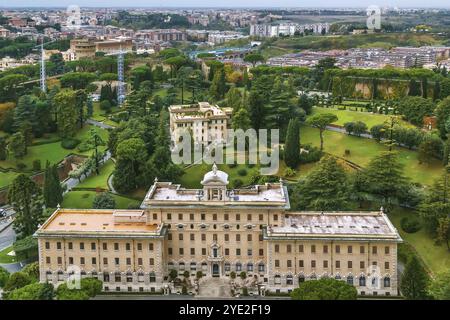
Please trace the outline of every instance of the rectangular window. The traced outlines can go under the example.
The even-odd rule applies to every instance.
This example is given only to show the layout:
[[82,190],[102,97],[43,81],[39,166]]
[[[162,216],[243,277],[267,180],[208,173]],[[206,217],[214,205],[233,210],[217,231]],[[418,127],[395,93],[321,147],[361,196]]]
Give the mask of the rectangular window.
[[365,262],[364,261],[360,261],[360,269],[364,269],[365,267]]
[[352,254],[352,250],[353,252],[352,247],[353,246],[348,246],[348,253],[351,254]]
[[291,253],[292,251],[292,247],[289,243],[287,246],[286,244],[286,251],[287,253]]
[[194,214],[191,213],[189,216],[190,216],[190,220],[193,221],[194,221]]
[[84,250],[84,242],[81,242],[80,245],[80,250]]
[[228,242],[229,240],[229,234],[224,234],[224,241]]
[[327,254],[328,252],[328,245],[324,245],[323,248],[323,253]]
[[227,214],[224,214],[224,220],[227,221],[229,220],[229,214],[225,213]]
[[154,249],[154,244],[153,243],[149,243],[149,251],[153,251]]
[[190,235],[190,239],[191,241],[195,241],[195,234],[191,233]]
[[103,258],[103,263],[104,265],[108,265],[108,258]]
[[117,251],[119,250],[119,243],[114,243],[114,250]]
[[217,214],[213,214],[213,215],[212,218],[213,216],[213,221],[217,221]]
[[201,239],[202,241],[206,241],[206,234],[201,234]]
[[120,265],[120,259],[119,258],[115,258],[115,265],[118,265],[116,266]]
[[217,241],[216,242],[218,241],[218,237],[217,234],[213,234],[213,241]]
[[252,240],[252,234],[248,234],[247,237],[247,241],[251,242]]
[[61,250],[62,247],[61,242],[57,242],[57,250]]
[[240,214],[236,214],[236,221],[240,221]]
[[240,234],[236,234],[236,242],[240,242],[241,238],[240,239]]
[[205,219],[205,215],[203,212],[201,215],[201,220],[204,221]]
[[348,261],[348,268],[351,269],[352,267],[352,261]]
[[264,235],[260,234],[258,236],[260,242],[264,241],[263,240],[263,236]]
[[252,221],[252,217],[251,214],[248,214],[247,216],[247,220],[250,221]]
[[311,260],[311,268],[315,268],[316,266],[316,261],[315,260]]
[[205,256],[206,256],[206,248],[202,248],[202,255]]
[[168,233],[168,240],[171,241],[172,239],[172,234],[170,233]]
[[167,213],[167,220],[171,220],[171,213]]
[[191,248],[190,250],[190,254],[193,255],[195,255],[195,248]]
[[340,247],[341,246],[337,245],[335,247],[335,252],[339,254],[340,252]]
[[126,251],[130,251],[131,250],[131,246],[130,243],[126,243]]
[[102,246],[104,251],[107,251],[108,249],[107,243],[103,243]]
[[96,265],[96,258],[94,257],[92,257],[92,265]]
[[71,250],[73,249],[73,244],[74,243],[70,242],[68,244],[68,249]]
[[183,219],[183,214],[179,213],[178,216],[178,218],[181,222]]
[[304,245],[300,244],[302,245],[299,245],[299,253],[303,253],[304,251]]
[[126,258],[126,263],[128,266],[131,265],[131,258]]
[[316,246],[315,245],[311,245],[311,253],[316,253]]
[[168,248],[168,254],[171,255],[173,254],[172,249],[173,248]]
[[340,261],[338,260],[334,263],[336,264],[336,268],[339,269],[340,267]]
[[184,248],[179,248],[179,253],[180,255],[184,255]]
[[143,265],[143,259],[142,258],[138,258],[138,265],[141,266]]
[[57,261],[58,265],[61,265],[62,263],[62,257],[57,257]]
[[263,249],[259,249],[259,256],[264,256],[264,250]]
[[275,267],[280,267],[280,263],[279,260],[276,259],[275,262]]
[[182,241],[183,239],[183,234],[181,233],[179,233],[179,240]]
[[152,267],[154,264],[154,258],[150,258],[149,261],[149,263]]
[[377,254],[377,247],[375,246],[372,247],[372,252],[373,254]]
[[252,249],[248,249],[247,251],[247,255],[250,256],[252,256]]
[[96,250],[96,244],[97,243],[93,242],[91,244],[91,250],[94,251]]
[[83,265],[85,264],[85,258],[84,257],[80,257],[80,264]]
[[385,262],[385,269],[389,269],[389,262]]
[[328,268],[328,262],[329,261],[325,260],[323,262],[323,268]]
[[51,263],[51,258],[50,257],[46,257],[46,263],[49,264]]
[[138,243],[137,245],[137,249],[138,251],[142,251],[142,243]]
[[240,248],[237,248],[236,251],[236,256],[240,256],[241,252]]
[[263,214],[259,214],[259,221],[263,221]]
[[299,267],[302,268],[304,267],[304,260],[299,260]]
[[48,250],[50,249],[50,243],[49,242],[45,242],[45,249]]
[[274,249],[275,253],[279,253],[279,246],[277,243],[274,247]]
[[73,265],[74,261],[73,257],[69,257],[69,264],[72,265]]
[[153,213],[153,220],[157,220],[158,215],[155,213]]
[[385,246],[385,254],[389,254],[390,252],[390,247],[389,246]]
[[360,254],[364,254],[365,252],[365,246],[360,246]]
[[290,268],[292,267],[292,260],[287,260],[287,267]]

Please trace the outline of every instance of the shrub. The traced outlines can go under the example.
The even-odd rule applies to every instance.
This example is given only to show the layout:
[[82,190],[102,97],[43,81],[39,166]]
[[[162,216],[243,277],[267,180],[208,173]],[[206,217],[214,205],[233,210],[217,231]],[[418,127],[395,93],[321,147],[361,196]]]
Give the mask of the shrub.
[[102,291],[103,285],[102,281],[99,280],[95,278],[83,278],[85,279],[81,279],[81,283],[80,284],[81,290],[87,293],[89,297],[94,297]]
[[408,233],[415,233],[421,229],[421,224],[418,218],[414,217],[403,217],[400,222],[400,223],[402,230]]
[[19,162],[18,164],[17,162],[17,166],[16,164],[18,170],[21,171],[25,170],[27,166],[27,165],[21,162]]
[[104,193],[97,194],[94,199],[93,202],[92,207],[95,209],[113,209],[116,207],[116,203],[114,198],[111,194],[107,192],[102,192]]
[[296,172],[297,171],[293,169],[288,167],[288,169],[287,167],[284,171],[284,176],[289,177],[295,176]]
[[80,142],[80,140],[76,139],[66,138],[61,141],[61,146],[65,149],[71,150],[77,147],[77,146]]
[[109,113],[111,110],[111,106],[112,108],[110,101],[106,100],[104,100],[100,102],[100,109],[106,112],[107,113]]
[[255,167],[255,164],[248,164],[247,166],[248,168],[252,168]]
[[203,272],[201,271],[197,271],[196,274],[196,278],[198,279],[202,278],[203,274]]
[[41,169],[41,161],[39,159],[35,159],[37,160],[34,160],[32,164],[33,170],[34,171],[40,171]]
[[242,290],[242,295],[244,296],[248,296],[249,295],[248,292],[248,288],[247,287],[243,287]]
[[345,149],[345,153],[344,154],[345,156],[349,156],[351,153],[352,152],[348,149]]
[[31,283],[33,281],[32,280],[28,275],[23,272],[16,272],[12,274],[6,282],[3,288],[6,292],[21,288]]
[[9,277],[9,272],[4,268],[0,266],[0,288],[3,288],[7,281]]
[[247,174],[247,170],[243,168],[241,169],[240,169],[237,171],[238,175],[242,176],[246,176]]
[[169,279],[171,280],[175,280],[177,278],[178,274],[177,270],[173,269],[172,268],[169,272]]
[[302,146],[303,149],[309,151],[307,152],[301,152],[300,155],[299,160],[301,164],[304,164],[316,162],[320,160],[323,154],[320,150],[319,148],[311,146],[310,144]]
[[54,295],[54,289],[52,284],[48,283],[32,283],[21,288],[13,290],[14,291],[9,292],[5,298],[5,300],[52,300]]
[[235,188],[239,188],[243,186],[243,181],[240,179],[234,179],[233,182],[233,187]]
[[189,271],[186,270],[186,272],[185,270],[183,274],[184,278],[189,278],[190,274]]
[[26,265],[22,270],[22,272],[26,273],[31,278],[35,281],[38,281],[40,273],[39,272],[39,262],[33,262],[33,263]]
[[240,277],[242,280],[246,279],[247,275],[245,271],[243,271],[240,273]]
[[182,290],[181,294],[183,295],[187,295],[188,293],[187,286],[185,285],[182,286]]

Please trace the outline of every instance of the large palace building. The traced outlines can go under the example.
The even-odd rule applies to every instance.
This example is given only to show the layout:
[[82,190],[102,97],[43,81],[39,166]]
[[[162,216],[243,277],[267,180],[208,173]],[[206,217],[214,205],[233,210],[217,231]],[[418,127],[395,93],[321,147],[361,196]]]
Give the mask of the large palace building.
[[398,295],[397,266],[397,244],[402,241],[397,231],[382,210],[378,212],[291,212],[287,189],[282,182],[254,186],[248,189],[228,189],[228,176],[214,165],[212,171],[206,173],[202,181],[203,189],[187,189],[169,182],[155,182],[146,195],[139,210],[97,210],[57,209],[36,233],[39,245],[40,280],[52,282],[56,285],[67,279],[75,265],[83,277],[97,277],[104,282],[104,290],[155,292],[167,285],[169,270],[176,269],[180,275],[187,271],[194,276],[201,270],[205,276],[228,277],[233,272],[238,274],[244,271],[250,276],[256,277],[264,288],[273,292],[286,292],[298,287],[299,283],[325,277],[333,277],[354,285],[360,294],[385,295]]

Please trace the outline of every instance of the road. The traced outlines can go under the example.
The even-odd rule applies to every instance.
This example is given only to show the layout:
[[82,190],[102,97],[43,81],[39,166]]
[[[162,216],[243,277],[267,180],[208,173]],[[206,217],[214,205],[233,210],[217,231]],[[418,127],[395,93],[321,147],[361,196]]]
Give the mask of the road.
[[86,119],[86,123],[99,127],[103,129],[111,129],[115,128],[115,127],[92,119],[88,119],[87,121]]
[[14,242],[16,238],[16,235],[13,229],[12,225],[11,225],[8,227],[0,233],[0,251],[12,245]]

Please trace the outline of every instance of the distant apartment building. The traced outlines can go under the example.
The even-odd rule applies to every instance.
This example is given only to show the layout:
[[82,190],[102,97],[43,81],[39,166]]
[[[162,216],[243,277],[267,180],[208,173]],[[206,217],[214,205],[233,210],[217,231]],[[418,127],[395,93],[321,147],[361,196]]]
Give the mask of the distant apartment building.
[[230,31],[212,31],[214,32],[209,32],[208,37],[208,43],[215,45],[220,44],[222,44],[228,41],[246,38],[242,33]]
[[96,41],[95,44],[95,51],[98,52],[103,52],[106,54],[114,53],[120,51],[120,50],[125,51],[132,51],[133,47],[133,42],[131,38],[119,37],[115,39],[106,40],[102,41]]
[[221,108],[216,105],[211,105],[207,102],[200,102],[196,104],[184,105],[173,105],[169,107],[170,121],[170,132],[172,144],[174,144],[179,141],[184,130],[188,130],[193,138],[194,142],[202,145],[206,145],[213,141],[218,142],[225,142],[227,138],[230,122],[232,110],[231,108]]
[[150,30],[141,30],[135,34],[136,39],[137,39],[149,42],[157,42],[178,41],[187,41],[187,36],[186,32],[175,29],[152,29]]
[[276,37],[281,35],[288,36],[292,36],[298,33],[304,33],[309,31],[315,34],[323,34],[329,32],[330,24],[328,23],[304,24],[290,23],[284,23],[275,25],[265,24],[254,24],[250,25],[250,35],[254,36],[267,37]]
[[70,40],[70,50],[73,54],[74,55],[76,60],[78,60],[84,58],[91,58],[95,56],[96,48],[95,44],[93,39],[85,38],[81,38],[83,39],[74,39]]

